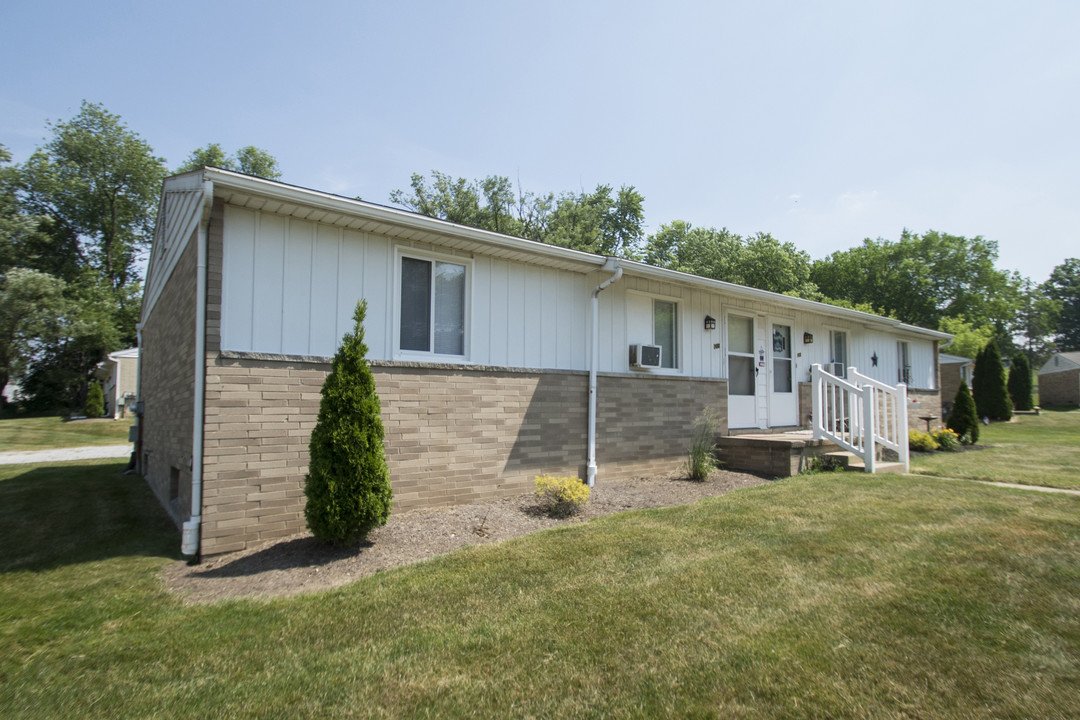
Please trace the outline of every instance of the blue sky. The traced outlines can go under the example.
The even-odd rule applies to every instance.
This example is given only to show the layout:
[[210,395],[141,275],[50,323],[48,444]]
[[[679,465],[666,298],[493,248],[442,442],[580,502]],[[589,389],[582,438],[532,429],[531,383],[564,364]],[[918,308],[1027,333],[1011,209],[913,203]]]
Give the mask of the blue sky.
[[46,121],[71,118],[86,98],[119,115],[175,168],[195,147],[218,141],[230,150],[253,143],[277,156],[286,182],[387,204],[391,190],[408,186],[410,173],[435,169],[466,178],[505,174],[531,191],[590,190],[598,184],[633,185],[644,195],[648,232],[676,218],[746,234],[765,230],[819,258],[872,236],[896,240],[903,228],[982,236],[1000,243],[1000,266],[1042,281],[1063,258],[1080,256],[1080,2],[767,2],[334,2],[10,2],[1,7],[0,141],[23,161],[48,135]]

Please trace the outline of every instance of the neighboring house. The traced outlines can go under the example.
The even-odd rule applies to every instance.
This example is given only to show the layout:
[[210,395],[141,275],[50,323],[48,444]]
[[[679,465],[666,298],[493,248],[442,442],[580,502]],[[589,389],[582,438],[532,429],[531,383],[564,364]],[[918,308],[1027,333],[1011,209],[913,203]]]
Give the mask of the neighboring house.
[[139,348],[130,348],[108,354],[105,360],[100,363],[95,374],[102,383],[107,414],[116,419],[124,418],[129,411],[129,406],[133,404],[137,390]]
[[961,382],[967,384],[970,390],[974,364],[974,360],[965,357],[952,355],[944,353],[939,353],[939,359],[941,382],[941,391],[942,413],[943,417],[948,415],[960,386]]
[[1065,352],[1052,355],[1038,372],[1039,406],[1080,406],[1080,352]]
[[683,462],[694,421],[705,408],[715,412],[722,430],[803,426],[810,412],[810,364],[821,362],[842,375],[850,365],[886,384],[908,379],[910,403],[940,416],[937,342],[951,336],[852,310],[470,228],[378,205],[212,168],[166,179],[149,264],[139,335],[142,353],[139,469],[184,531],[183,553],[217,554],[303,530],[304,479],[323,380],[360,297],[368,301],[365,335],[381,403],[395,511],[465,503],[527,492],[538,473],[570,474],[607,481],[673,470]]

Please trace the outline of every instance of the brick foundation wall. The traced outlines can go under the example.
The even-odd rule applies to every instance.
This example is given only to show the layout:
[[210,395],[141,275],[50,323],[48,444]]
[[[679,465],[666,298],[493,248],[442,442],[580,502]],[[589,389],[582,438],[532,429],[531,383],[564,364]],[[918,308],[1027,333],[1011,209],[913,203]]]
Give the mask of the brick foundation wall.
[[140,391],[144,406],[142,424],[142,455],[139,459],[143,476],[178,526],[190,517],[192,444],[194,393],[196,279],[197,241],[192,237],[174,269],[173,274],[142,328],[142,374]]
[[[479,369],[437,365],[379,364],[372,368],[381,402],[395,513],[423,507],[447,506],[530,492],[537,473],[584,475],[587,449],[587,376],[583,373]],[[308,459],[308,441],[316,420],[321,386],[330,367],[326,362],[208,353],[202,550],[205,555],[239,550],[251,543],[304,531],[304,480]],[[673,470],[682,462],[693,421],[706,405],[715,410],[726,432],[726,382],[663,377],[600,376],[598,383],[597,457],[601,482]]]
[[937,417],[931,422],[931,428],[943,426],[941,396],[938,391],[913,389],[909,388],[907,392],[908,400],[908,407],[907,416],[909,429],[926,430],[926,421],[920,420],[920,416],[932,415]]
[[798,400],[799,404],[798,411],[799,425],[803,428],[808,428],[811,426],[812,402],[812,382],[798,382]]
[[1039,397],[1039,406],[1075,406],[1080,405],[1080,370],[1073,370],[1038,375]]

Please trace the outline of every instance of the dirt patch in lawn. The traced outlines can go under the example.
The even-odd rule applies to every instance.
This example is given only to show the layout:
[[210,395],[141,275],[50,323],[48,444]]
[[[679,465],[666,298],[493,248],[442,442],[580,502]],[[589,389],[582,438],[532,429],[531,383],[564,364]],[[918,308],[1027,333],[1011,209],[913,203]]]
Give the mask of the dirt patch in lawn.
[[370,533],[366,542],[344,548],[329,548],[315,541],[308,532],[262,544],[241,552],[211,557],[194,567],[180,561],[167,565],[160,574],[168,587],[190,603],[205,603],[234,598],[280,597],[335,588],[374,573],[424,560],[465,546],[502,541],[551,527],[579,523],[620,511],[681,505],[769,481],[750,474],[716,471],[706,482],[694,482],[680,476],[638,478],[596,485],[584,513],[570,518],[554,519],[539,511],[532,495],[438,509],[418,510],[391,516],[387,525]]

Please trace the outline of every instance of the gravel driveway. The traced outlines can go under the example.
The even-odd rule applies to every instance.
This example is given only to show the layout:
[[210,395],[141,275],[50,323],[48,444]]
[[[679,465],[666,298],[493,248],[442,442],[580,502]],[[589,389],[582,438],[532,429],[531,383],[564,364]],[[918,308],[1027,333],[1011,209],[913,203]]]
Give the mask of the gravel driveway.
[[131,443],[122,445],[80,447],[34,451],[0,452],[0,465],[59,462],[77,460],[108,458],[128,458],[132,451]]

